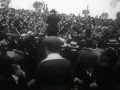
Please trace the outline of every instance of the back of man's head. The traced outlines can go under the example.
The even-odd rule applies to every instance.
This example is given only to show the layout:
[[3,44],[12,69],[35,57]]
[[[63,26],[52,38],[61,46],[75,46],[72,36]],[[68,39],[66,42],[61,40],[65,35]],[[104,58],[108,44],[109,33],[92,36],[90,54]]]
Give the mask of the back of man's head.
[[49,51],[54,52],[58,52],[60,49],[62,44],[63,46],[64,42],[61,41],[58,37],[54,36],[50,36],[48,37],[43,40],[43,44]]
[[58,12],[54,9],[53,8],[50,12],[50,13],[55,14]]

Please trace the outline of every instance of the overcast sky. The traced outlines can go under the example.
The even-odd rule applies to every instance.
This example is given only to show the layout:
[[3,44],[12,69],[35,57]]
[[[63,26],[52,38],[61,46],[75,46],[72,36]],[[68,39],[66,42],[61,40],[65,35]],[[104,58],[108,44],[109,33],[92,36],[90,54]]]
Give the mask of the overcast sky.
[[63,13],[61,12],[69,14],[70,13],[75,13],[77,15],[80,13],[82,16],[82,10],[86,9],[87,7],[87,5],[89,5],[90,15],[92,16],[101,15],[102,12],[107,12],[109,14],[109,18],[111,18],[115,19],[116,15],[117,12],[120,11],[120,2],[117,3],[116,7],[112,8],[114,7],[111,7],[110,2],[114,0],[11,0],[11,5],[9,6],[16,8],[32,9],[33,8],[32,6],[33,2],[38,1],[43,1],[47,4],[49,9],[51,10],[52,9],[56,9],[58,12]]

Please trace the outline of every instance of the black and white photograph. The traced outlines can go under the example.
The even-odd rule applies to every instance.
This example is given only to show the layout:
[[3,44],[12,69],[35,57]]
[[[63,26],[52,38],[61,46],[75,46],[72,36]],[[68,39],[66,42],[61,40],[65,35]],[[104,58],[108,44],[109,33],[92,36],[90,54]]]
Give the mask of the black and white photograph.
[[0,90],[120,90],[120,0],[0,0]]

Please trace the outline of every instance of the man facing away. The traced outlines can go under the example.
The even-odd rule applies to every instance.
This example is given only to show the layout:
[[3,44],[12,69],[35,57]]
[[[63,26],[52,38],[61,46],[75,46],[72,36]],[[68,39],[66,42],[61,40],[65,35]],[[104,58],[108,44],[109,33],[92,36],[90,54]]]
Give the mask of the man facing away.
[[47,17],[47,21],[46,22],[48,25],[46,32],[47,35],[50,36],[57,36],[58,30],[58,23],[60,20],[60,18],[58,17],[56,13],[57,13],[53,8],[50,12],[51,14]]
[[44,44],[47,57],[38,64],[36,72],[36,80],[35,87],[36,89],[47,90],[70,90],[72,88],[73,80],[73,76],[70,62],[64,58],[58,53],[60,49],[60,47],[63,43],[58,37],[52,36],[48,36],[50,37],[46,38],[43,40],[43,44]]

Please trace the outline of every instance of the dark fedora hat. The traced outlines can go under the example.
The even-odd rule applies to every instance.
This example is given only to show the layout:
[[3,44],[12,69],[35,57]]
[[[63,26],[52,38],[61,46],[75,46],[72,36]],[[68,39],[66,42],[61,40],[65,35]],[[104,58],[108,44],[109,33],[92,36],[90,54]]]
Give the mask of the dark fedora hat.
[[56,13],[58,12],[54,9],[53,9],[49,12],[52,13]]

